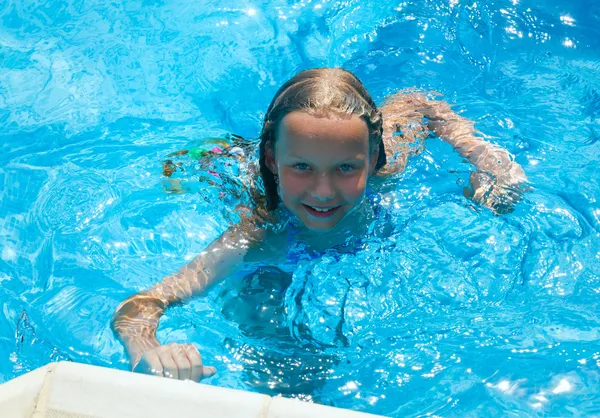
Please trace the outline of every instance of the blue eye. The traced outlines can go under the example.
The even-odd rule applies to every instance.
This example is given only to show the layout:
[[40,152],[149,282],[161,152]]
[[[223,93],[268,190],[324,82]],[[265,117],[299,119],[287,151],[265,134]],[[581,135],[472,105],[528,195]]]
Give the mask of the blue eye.
[[294,165],[294,168],[300,171],[305,171],[309,169],[309,166],[305,163],[298,163]]
[[349,164],[342,164],[340,167],[340,171],[345,172],[343,173],[348,173],[354,170],[355,168],[355,167]]

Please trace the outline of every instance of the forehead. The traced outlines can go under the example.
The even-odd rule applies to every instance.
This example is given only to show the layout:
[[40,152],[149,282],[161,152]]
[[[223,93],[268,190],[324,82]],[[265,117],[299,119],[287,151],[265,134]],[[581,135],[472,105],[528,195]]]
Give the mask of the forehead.
[[337,145],[341,151],[348,147],[360,147],[361,150],[369,145],[369,135],[368,128],[364,120],[355,115],[345,115],[329,114],[316,116],[300,111],[295,111],[286,115],[279,124],[276,135],[277,135],[276,147],[294,148],[298,146],[312,144],[318,146]]

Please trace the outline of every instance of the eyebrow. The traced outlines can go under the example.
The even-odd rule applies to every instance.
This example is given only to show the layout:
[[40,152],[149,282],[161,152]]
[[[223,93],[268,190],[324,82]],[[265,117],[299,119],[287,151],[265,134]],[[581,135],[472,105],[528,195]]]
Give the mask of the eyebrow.
[[[336,163],[351,162],[363,162],[365,158],[361,156],[353,156],[351,157],[335,159]],[[292,154],[288,156],[289,159],[306,160],[310,160],[307,157],[294,154]]]

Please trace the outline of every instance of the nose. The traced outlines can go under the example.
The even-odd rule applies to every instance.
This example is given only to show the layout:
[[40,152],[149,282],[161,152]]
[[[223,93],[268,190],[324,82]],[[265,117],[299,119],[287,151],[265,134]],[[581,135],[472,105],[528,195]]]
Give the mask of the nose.
[[335,194],[334,188],[332,182],[331,176],[325,173],[324,173],[317,176],[315,185],[311,193],[311,197],[319,201],[325,202],[334,198]]

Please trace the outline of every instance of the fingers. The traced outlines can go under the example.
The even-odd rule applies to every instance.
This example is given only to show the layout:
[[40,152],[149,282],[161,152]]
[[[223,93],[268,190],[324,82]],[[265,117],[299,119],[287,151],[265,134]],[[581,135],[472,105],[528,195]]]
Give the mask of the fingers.
[[186,344],[184,347],[185,353],[191,366],[190,377],[192,381],[198,382],[202,379],[203,375],[203,369],[202,360],[200,355],[196,347],[191,344]]
[[191,377],[191,369],[192,367],[185,350],[185,345],[175,344],[173,348],[170,350],[173,359],[176,365],[178,372],[178,380],[189,380]]
[[159,376],[163,376],[163,367],[157,351],[153,349],[144,353],[139,361],[136,365],[133,370],[135,372],[153,375]]
[[175,379],[179,379],[179,375],[177,365],[173,358],[172,353],[172,348],[170,345],[158,347],[161,351],[157,352],[163,367],[163,376]]
[[134,368],[134,372],[137,372],[181,380],[191,380],[197,382],[204,378],[208,378],[217,373],[215,367],[203,367],[202,360],[200,354],[195,346],[191,344],[179,344],[173,343],[151,349],[145,352],[138,363]]
[[203,366],[201,357],[197,349],[194,345],[189,344],[185,346],[185,347],[188,358],[192,367],[191,372],[191,380],[198,382],[202,379],[210,377],[216,374],[216,368],[212,367]]
[[207,366],[209,367],[203,367],[202,372],[202,378],[207,378],[212,376],[216,374],[216,368],[211,366]]

